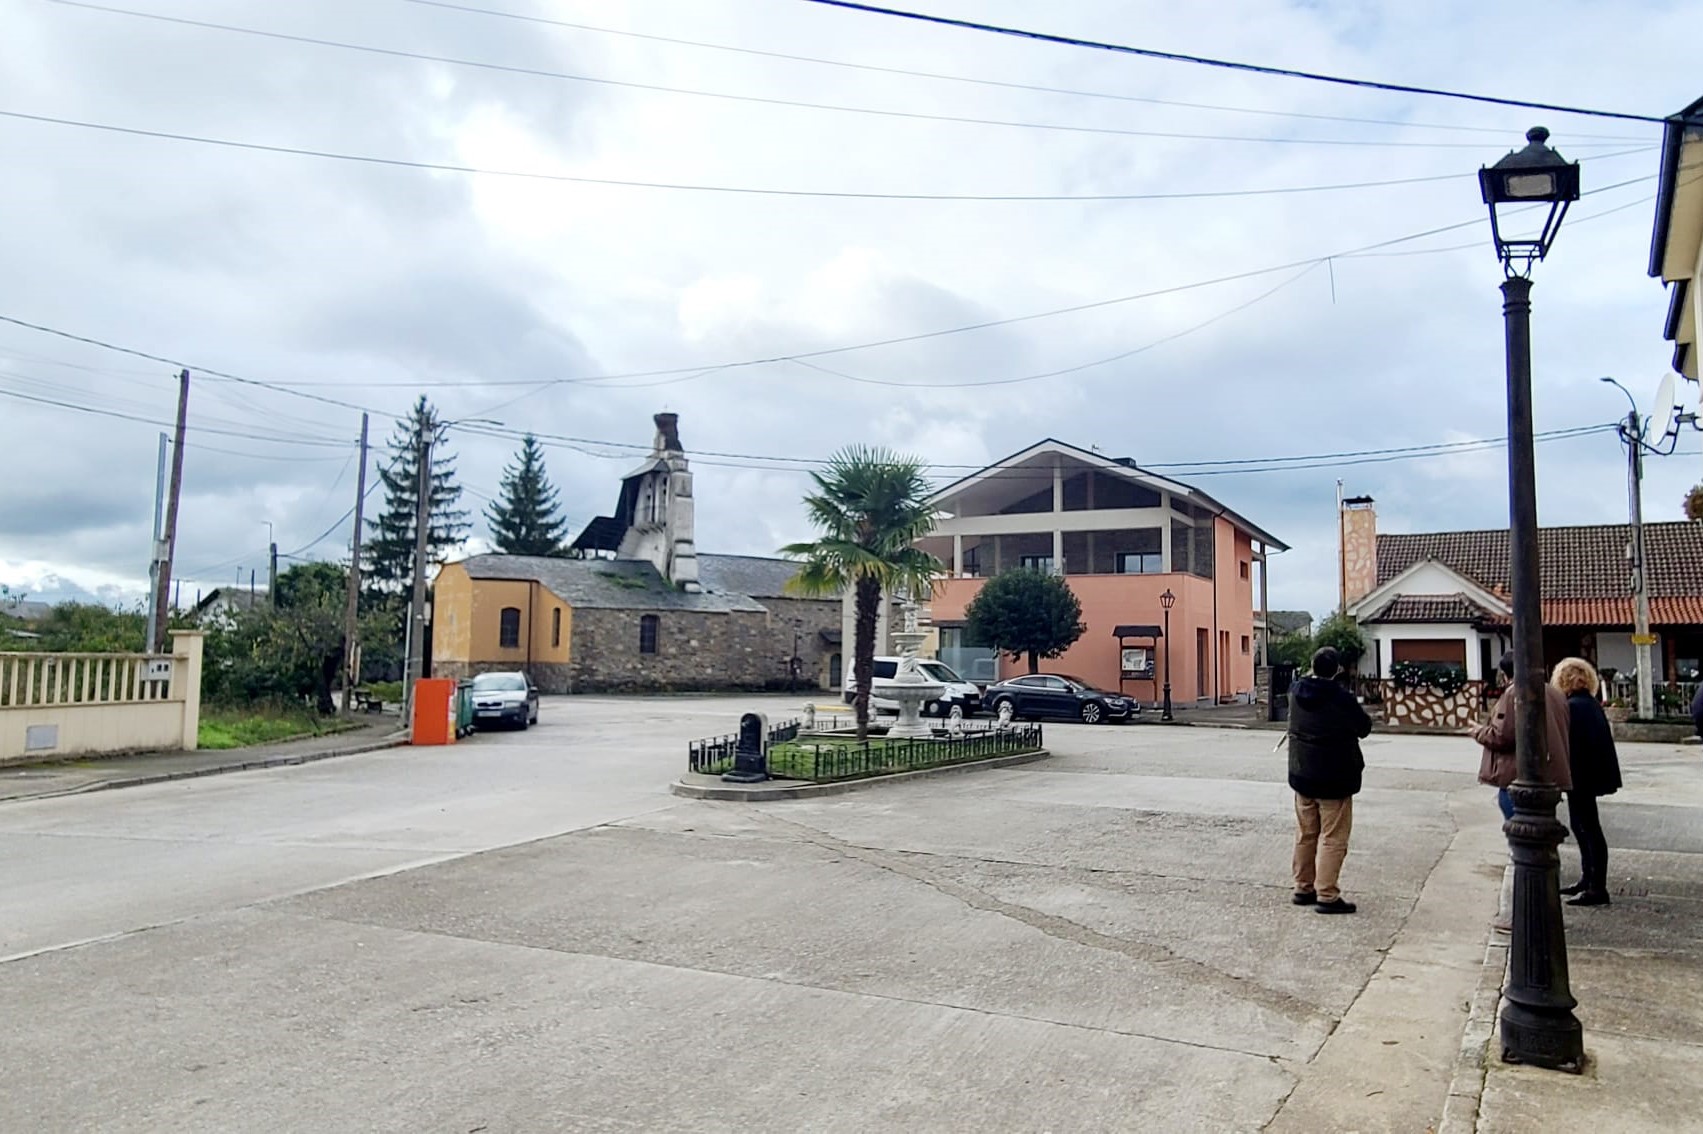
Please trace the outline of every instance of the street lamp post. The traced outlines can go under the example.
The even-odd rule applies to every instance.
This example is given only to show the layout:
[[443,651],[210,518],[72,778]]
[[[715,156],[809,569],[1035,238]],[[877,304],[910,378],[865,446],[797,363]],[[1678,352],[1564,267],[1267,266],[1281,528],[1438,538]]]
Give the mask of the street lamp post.
[[[1512,936],[1500,1029],[1504,1060],[1579,1073],[1583,1060],[1582,1028],[1573,1013],[1560,895],[1558,847],[1566,832],[1555,816],[1560,793],[1546,778],[1546,715],[1531,384],[1530,271],[1546,255],[1570,203],[1579,197],[1580,170],[1547,146],[1548,131],[1537,126],[1527,133],[1528,146],[1479,171],[1483,200],[1489,208],[1494,243],[1505,270],[1504,295],[1510,508],[1510,585],[1512,597],[1517,778],[1509,790],[1516,810],[1504,826],[1514,866]],[[1498,207],[1548,205],[1548,212],[1537,235],[1517,238],[1504,235]]]
[[1164,662],[1164,680],[1162,692],[1162,721],[1173,721],[1170,674],[1171,670],[1169,616],[1176,599],[1175,593],[1168,589],[1159,597],[1163,612]]

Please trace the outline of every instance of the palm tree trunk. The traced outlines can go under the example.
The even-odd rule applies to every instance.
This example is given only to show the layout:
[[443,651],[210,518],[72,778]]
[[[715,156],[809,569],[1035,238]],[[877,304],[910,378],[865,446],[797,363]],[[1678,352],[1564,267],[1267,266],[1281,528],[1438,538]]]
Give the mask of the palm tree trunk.
[[881,597],[881,588],[878,580],[867,577],[859,577],[855,585],[854,638],[854,704],[858,738],[860,742],[867,738],[873,675],[873,663],[878,609]]

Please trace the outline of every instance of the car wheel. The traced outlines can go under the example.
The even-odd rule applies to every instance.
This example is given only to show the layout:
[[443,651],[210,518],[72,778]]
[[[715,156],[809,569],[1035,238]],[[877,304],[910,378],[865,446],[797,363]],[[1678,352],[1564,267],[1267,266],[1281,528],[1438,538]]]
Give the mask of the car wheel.
[[1103,706],[1098,702],[1091,701],[1082,706],[1080,711],[1082,722],[1093,725],[1102,723],[1105,718],[1105,712]]

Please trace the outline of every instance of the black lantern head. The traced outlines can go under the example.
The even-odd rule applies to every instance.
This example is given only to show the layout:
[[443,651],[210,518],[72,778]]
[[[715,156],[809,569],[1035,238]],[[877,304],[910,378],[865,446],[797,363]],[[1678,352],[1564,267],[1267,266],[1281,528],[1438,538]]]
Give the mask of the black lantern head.
[[1160,601],[1162,608],[1168,611],[1173,607],[1177,597],[1168,589],[1160,596]]
[[[1479,177],[1483,199],[1489,208],[1495,247],[1509,273],[1524,275],[1529,275],[1533,263],[1545,258],[1570,203],[1580,197],[1580,171],[1577,163],[1569,163],[1546,144],[1550,132],[1541,126],[1527,131],[1528,146],[1510,153],[1492,166],[1481,168]],[[1499,207],[1548,204],[1549,209],[1537,236],[1519,239],[1503,236]]]

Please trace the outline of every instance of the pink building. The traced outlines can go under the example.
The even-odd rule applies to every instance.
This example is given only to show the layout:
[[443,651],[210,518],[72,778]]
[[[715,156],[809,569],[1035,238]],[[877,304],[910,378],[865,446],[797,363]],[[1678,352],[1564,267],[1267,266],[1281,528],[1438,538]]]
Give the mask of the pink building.
[[1250,699],[1263,619],[1266,556],[1287,546],[1197,489],[1117,459],[1048,439],[944,488],[934,497],[942,516],[934,532],[919,544],[948,566],[930,604],[942,659],[982,683],[1026,671],[1026,664],[991,657],[963,641],[964,610],[988,576],[1023,566],[1061,574],[1080,601],[1088,631],[1062,657],[1042,662],[1042,671],[1067,674],[1156,704],[1166,677],[1161,596],[1168,591],[1176,597],[1169,614],[1172,699],[1177,705]]

